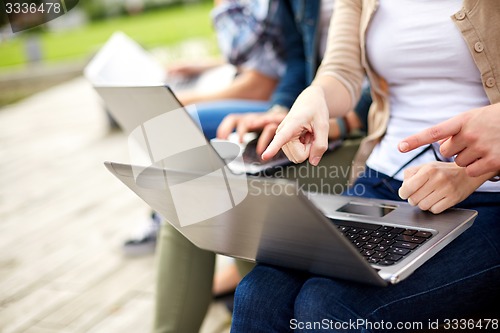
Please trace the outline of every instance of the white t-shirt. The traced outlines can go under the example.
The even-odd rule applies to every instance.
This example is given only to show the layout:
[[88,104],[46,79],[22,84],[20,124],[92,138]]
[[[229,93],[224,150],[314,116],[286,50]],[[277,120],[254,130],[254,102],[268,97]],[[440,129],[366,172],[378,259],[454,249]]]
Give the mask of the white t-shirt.
[[[462,36],[450,17],[462,7],[462,0],[381,0],[380,5],[367,31],[367,54],[371,65],[376,72],[387,80],[389,87],[391,112],[387,131],[380,144],[376,146],[366,164],[373,169],[391,176],[403,165],[413,157],[418,154],[419,150],[405,154],[398,152],[397,145],[402,139],[465,111],[490,104],[482,85],[480,72],[477,68]],[[437,160],[434,153],[430,150],[409,165],[414,166]],[[500,191],[500,183],[487,182],[478,189],[482,191]],[[399,180],[403,180],[403,171],[394,176]],[[435,147],[441,160],[445,160],[439,153],[439,146],[435,143]]]
[[321,0],[320,6],[319,21],[319,25],[318,29],[320,41],[319,39],[319,54],[322,59],[326,49],[327,40],[328,36],[328,32],[332,14],[333,14],[334,0]]

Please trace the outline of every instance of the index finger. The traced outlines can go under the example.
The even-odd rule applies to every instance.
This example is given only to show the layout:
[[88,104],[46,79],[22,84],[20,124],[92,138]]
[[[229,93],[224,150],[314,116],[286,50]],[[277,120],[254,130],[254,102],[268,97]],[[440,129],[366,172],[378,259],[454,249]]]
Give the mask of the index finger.
[[266,125],[260,135],[257,143],[256,150],[257,154],[262,154],[265,149],[271,141],[273,138],[275,133],[278,126],[278,124],[271,123],[271,124]]
[[292,139],[294,135],[294,131],[293,127],[289,125],[287,126],[285,125],[276,133],[273,139],[267,148],[262,154],[262,159],[267,160],[275,156],[283,146],[287,143]]
[[462,127],[462,115],[459,115],[443,122],[437,125],[433,126],[414,135],[408,137],[404,139],[399,143],[398,148],[401,152],[408,152],[419,147],[424,145],[433,143],[439,140],[442,140],[448,138],[457,134],[461,131]]
[[217,128],[216,137],[220,139],[227,139],[230,133],[234,130],[237,125],[238,121],[238,119],[237,115],[230,114],[225,117],[221,122]]

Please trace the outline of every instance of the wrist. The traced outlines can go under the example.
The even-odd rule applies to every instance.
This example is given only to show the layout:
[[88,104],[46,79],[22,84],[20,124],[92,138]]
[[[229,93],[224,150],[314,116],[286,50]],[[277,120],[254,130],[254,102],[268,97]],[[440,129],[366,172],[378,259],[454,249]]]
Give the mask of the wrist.
[[288,113],[289,111],[290,110],[286,107],[281,105],[275,104],[277,105],[273,105],[267,112],[268,113]]
[[345,116],[341,118],[337,118],[337,124],[339,133],[338,134],[338,138],[340,139],[344,139],[349,135],[350,131],[349,124]]
[[[467,175],[467,177],[473,181],[477,186],[478,187],[482,185],[484,183],[488,181],[496,181],[500,180],[499,177],[500,179],[498,172],[490,172],[476,177],[472,177]],[[464,167],[463,169],[465,173],[466,172],[466,168]]]

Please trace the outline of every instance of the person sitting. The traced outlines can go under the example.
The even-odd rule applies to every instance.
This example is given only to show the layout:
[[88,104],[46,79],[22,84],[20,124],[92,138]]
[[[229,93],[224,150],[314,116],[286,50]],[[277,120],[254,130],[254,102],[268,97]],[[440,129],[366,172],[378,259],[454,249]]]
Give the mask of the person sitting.
[[[237,74],[233,81],[228,86],[208,92],[202,92],[189,89],[176,93],[178,99],[184,106],[195,105],[196,114],[206,138],[210,139],[214,138],[218,127],[223,118],[229,114],[244,113],[257,113],[267,111],[271,105],[269,100],[273,92],[285,70],[285,65],[282,59],[282,43],[277,37],[277,28],[269,29],[272,24],[270,18],[266,28],[271,30],[261,38],[255,37],[263,28],[253,31],[249,29],[263,24],[264,17],[256,17],[255,11],[260,11],[267,1],[252,1],[254,8],[241,1],[223,1],[217,0],[212,14],[216,35],[225,60],[221,61],[207,60],[196,64],[180,62],[169,67],[167,76],[175,80],[192,76],[197,76],[224,63],[228,63],[237,67]],[[125,241],[123,245],[123,251],[126,256],[136,256],[154,253],[162,220],[158,213],[152,212],[144,225],[135,236]],[[228,45],[237,46],[229,49]],[[242,22],[247,24],[235,25]]]
[[[167,223],[161,229],[157,262],[157,276],[155,320],[153,332],[157,333],[176,332],[198,332],[213,295],[214,254],[200,249],[191,243],[176,230]],[[312,61],[320,51],[315,48],[314,37],[316,29],[300,30],[313,22],[320,27],[320,1],[304,1],[305,8],[309,14],[296,23],[288,2],[282,1],[269,3],[278,4],[277,17],[282,29],[286,29],[288,42],[283,40],[285,71],[272,95],[271,99],[259,120],[270,121],[271,125],[282,116],[281,110],[289,108],[294,100],[307,84],[306,78],[312,79],[318,61]],[[362,128],[364,122],[362,117],[352,113],[346,118],[332,119],[330,137],[336,139],[346,136],[350,130]],[[233,130],[226,125],[233,119],[252,118],[259,113],[250,112],[242,114],[229,114],[216,130],[219,136],[221,131],[228,134]],[[323,25],[328,25],[332,7],[327,4],[331,1],[324,1],[325,19],[322,20],[321,31],[328,30]],[[259,66],[267,67],[270,61],[263,61],[259,52],[255,52],[258,61],[247,60]],[[299,77],[303,80],[297,84],[294,78]],[[252,129],[265,128],[264,124],[260,127],[252,127]],[[261,138],[267,135],[262,131]],[[201,119],[202,127],[205,122]],[[200,103],[196,107],[200,110]],[[358,110],[365,110],[362,106]],[[280,53],[275,53],[278,58]]]
[[[358,174],[357,184],[365,189],[365,197],[405,201],[436,214],[452,207],[474,209],[479,213],[474,224],[460,236],[399,284],[383,288],[323,277],[266,265],[257,265],[240,283],[236,291],[231,332],[272,332],[313,331],[292,324],[328,322],[323,331],[344,332],[342,324],[356,322],[351,332],[378,332],[390,329],[368,327],[366,322],[389,323],[442,321],[447,318],[468,318],[472,314],[490,309],[500,294],[500,256],[491,254],[500,252],[500,184],[489,181],[498,171],[472,177],[452,160],[446,159],[430,146],[424,153],[409,157],[398,151],[398,143],[406,137],[468,110],[490,106],[497,109],[500,102],[500,79],[493,69],[500,66],[500,38],[492,26],[500,23],[500,10],[496,1],[463,1],[451,0],[423,2],[408,0],[337,0],[325,57],[313,83],[298,97],[290,111],[278,127],[275,136],[261,157],[268,159],[281,149],[296,163],[307,159],[316,165],[326,148],[329,117],[340,117],[351,109],[359,95],[365,70],[370,80],[374,102],[369,113],[369,133],[360,148],[353,163],[366,171]],[[397,171],[408,160],[412,161],[401,172]]]

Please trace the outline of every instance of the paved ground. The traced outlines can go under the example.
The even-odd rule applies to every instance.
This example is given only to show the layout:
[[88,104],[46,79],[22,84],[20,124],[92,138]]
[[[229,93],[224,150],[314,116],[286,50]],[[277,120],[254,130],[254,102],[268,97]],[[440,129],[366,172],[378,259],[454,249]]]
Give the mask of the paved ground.
[[[126,140],[121,133],[108,134],[105,117],[98,99],[85,80],[79,78],[40,93],[16,104],[0,109],[0,332],[54,333],[85,332],[100,333],[149,332],[153,308],[154,256],[131,260],[123,258],[120,247],[122,242],[141,222],[147,214],[148,207],[107,172],[102,164],[104,160],[127,161]],[[219,332],[229,320],[229,315],[221,304],[214,303],[201,332]]]

